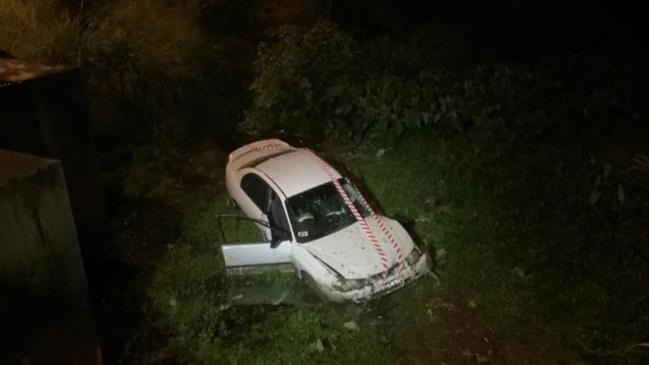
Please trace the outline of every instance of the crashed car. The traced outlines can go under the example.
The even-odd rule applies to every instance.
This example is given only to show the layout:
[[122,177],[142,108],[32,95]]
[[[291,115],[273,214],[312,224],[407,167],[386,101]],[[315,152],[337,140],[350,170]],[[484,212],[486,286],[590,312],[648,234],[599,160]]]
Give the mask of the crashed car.
[[326,300],[362,302],[391,293],[428,271],[427,257],[398,221],[375,213],[352,183],[312,151],[294,147],[278,139],[268,139],[249,144],[237,149],[230,154],[226,170],[226,183],[229,194],[249,219],[254,221],[261,231],[267,242],[222,244],[222,252],[226,268],[239,268],[291,264],[298,276]]

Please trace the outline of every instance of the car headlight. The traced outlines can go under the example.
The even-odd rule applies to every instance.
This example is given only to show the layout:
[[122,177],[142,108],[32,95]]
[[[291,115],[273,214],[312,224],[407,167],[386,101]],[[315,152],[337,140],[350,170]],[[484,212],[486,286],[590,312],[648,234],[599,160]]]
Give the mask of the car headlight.
[[337,284],[333,285],[342,291],[347,291],[360,289],[367,285],[368,282],[367,279],[346,279],[339,273],[328,265],[324,264],[327,269],[335,275],[337,279]]
[[345,291],[355,290],[360,289],[368,285],[368,280],[366,279],[343,279],[340,283],[341,288]]
[[336,270],[319,258],[314,256],[332,275],[336,277],[337,281],[333,286],[337,289],[341,291],[347,291],[360,289],[368,285],[368,279],[346,279]]

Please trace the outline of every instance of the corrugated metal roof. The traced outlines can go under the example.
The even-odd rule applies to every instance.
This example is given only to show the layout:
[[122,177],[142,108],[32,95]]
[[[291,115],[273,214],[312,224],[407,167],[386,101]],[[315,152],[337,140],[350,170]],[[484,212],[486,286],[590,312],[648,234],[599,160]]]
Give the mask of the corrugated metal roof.
[[21,82],[67,71],[77,68],[77,67],[65,65],[48,65],[46,64],[18,59],[6,58],[0,58],[0,85],[8,83]]

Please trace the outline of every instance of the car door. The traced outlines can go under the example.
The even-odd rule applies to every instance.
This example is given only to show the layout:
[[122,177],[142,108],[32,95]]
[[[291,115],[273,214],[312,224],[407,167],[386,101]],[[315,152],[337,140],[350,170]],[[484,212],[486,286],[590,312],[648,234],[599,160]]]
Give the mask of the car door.
[[[273,190],[270,186],[264,179],[254,172],[248,172],[241,178],[240,186],[246,197],[246,201],[239,204],[246,215],[251,218],[260,220],[267,223],[268,221],[268,213],[270,209],[270,198]],[[264,237],[269,240],[271,239],[270,231],[266,226],[258,225],[259,229],[264,233]]]
[[223,237],[222,250],[226,267],[236,267],[283,264],[291,262],[291,246],[292,236],[285,209],[280,197],[264,179],[254,172],[248,172],[241,179],[241,188],[245,195],[247,201],[239,204],[247,217],[235,217],[239,220],[254,224],[262,235],[255,240],[248,237],[240,237],[241,232],[237,233],[232,238],[232,231],[229,238],[221,228]]
[[269,270],[284,269],[286,265],[291,267],[291,241],[279,239],[275,245],[265,238],[257,226],[267,224],[262,221],[241,216],[218,216],[217,220],[219,231],[221,248],[225,266],[228,272],[265,271]]

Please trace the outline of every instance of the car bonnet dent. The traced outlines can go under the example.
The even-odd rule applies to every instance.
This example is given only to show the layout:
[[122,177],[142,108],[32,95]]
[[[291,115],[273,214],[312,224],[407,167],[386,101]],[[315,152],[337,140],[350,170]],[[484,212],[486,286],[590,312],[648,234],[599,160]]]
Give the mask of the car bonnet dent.
[[358,280],[357,285],[353,288],[349,288],[345,283],[340,281],[336,284],[329,286],[319,287],[322,294],[330,300],[337,301],[341,301],[350,300],[357,303],[361,303],[387,295],[403,287],[409,282],[429,272],[427,255],[422,255],[418,262],[411,266],[407,265],[405,270],[402,272],[398,270],[398,266],[393,267],[389,275],[385,277],[382,275],[376,275],[368,279]]
[[[384,271],[379,257],[366,235],[358,228],[359,222],[357,222],[335,233],[304,244],[305,248],[313,255],[336,271],[346,279],[363,279],[379,274]],[[390,231],[398,240],[402,250],[406,255],[410,253],[414,247],[413,241],[401,226],[394,221],[381,216]],[[381,233],[373,220],[369,220],[368,224],[372,230],[377,233],[381,245],[387,256],[388,262],[388,267],[393,267],[398,261],[398,254]]]

